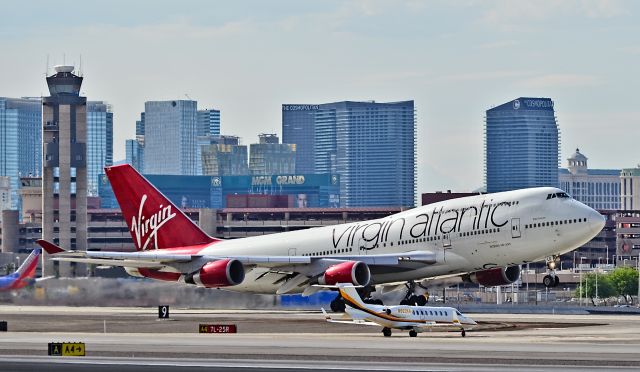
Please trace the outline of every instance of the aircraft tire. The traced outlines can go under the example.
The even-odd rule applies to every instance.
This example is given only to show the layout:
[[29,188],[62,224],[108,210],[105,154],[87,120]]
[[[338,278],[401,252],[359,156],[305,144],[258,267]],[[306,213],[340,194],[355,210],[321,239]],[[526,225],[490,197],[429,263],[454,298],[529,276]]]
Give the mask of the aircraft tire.
[[416,296],[416,302],[417,306],[425,306],[427,304],[427,300],[425,296],[421,295],[422,296]]
[[544,286],[548,288],[553,287],[555,283],[555,278],[550,275],[546,275],[545,277],[544,275],[543,282]]
[[464,337],[466,336],[466,333],[464,329],[461,331],[461,336]]
[[416,331],[412,329],[412,330],[409,331],[409,336],[412,337],[417,337],[417,333]]
[[386,327],[384,328],[383,328],[382,332],[384,337],[390,337],[392,333],[391,329]]

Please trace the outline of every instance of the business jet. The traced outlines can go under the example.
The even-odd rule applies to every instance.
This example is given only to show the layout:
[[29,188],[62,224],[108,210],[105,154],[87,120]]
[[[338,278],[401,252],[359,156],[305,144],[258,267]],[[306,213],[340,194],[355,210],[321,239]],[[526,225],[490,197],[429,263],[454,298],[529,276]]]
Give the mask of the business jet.
[[33,250],[27,258],[14,273],[0,277],[0,291],[9,291],[21,289],[37,281],[34,279],[38,263],[38,259],[41,255],[41,249],[38,248]]
[[[105,170],[133,239],[136,252],[83,251],[66,251],[50,242],[39,240],[39,244],[51,255],[53,260],[122,267],[131,275],[210,288],[225,288],[237,291],[274,294],[301,293],[308,295],[320,290],[315,285],[333,285],[337,283],[349,283],[367,288],[390,283],[430,283],[419,280],[453,277],[487,286],[507,285],[519,279],[521,264],[545,260],[549,270],[544,283],[550,287],[559,283],[554,271],[560,255],[583,245],[599,233],[604,225],[604,218],[598,212],[575,200],[559,189],[548,187],[527,189],[467,197],[430,204],[378,219],[232,240],[222,240],[209,236],[131,166],[126,164],[109,167]],[[340,302],[338,297],[334,307],[339,310]]]
[[322,311],[327,322],[339,323],[383,326],[382,332],[385,337],[391,337],[392,329],[409,330],[409,337],[416,337],[419,332],[435,329],[448,330],[460,330],[463,338],[466,334],[466,330],[472,329],[477,323],[470,318],[463,315],[456,308],[446,307],[409,306],[404,305],[396,306],[387,306],[364,303],[354,286],[350,284],[338,284],[336,286],[346,304],[345,314],[339,315],[328,315],[323,307]]

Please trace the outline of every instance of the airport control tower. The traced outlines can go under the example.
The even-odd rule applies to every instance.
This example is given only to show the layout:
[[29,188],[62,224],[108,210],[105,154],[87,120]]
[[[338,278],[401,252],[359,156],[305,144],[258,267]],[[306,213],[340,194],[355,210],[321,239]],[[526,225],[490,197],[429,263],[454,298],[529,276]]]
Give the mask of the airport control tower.
[[[43,140],[42,183],[42,239],[55,242],[65,249],[86,250],[87,240],[87,183],[86,150],[87,131],[86,116],[86,98],[79,95],[83,78],[74,74],[74,66],[56,66],[54,74],[46,78],[50,96],[42,99]],[[45,258],[43,264],[44,275],[52,275],[69,277],[81,274],[78,266],[73,266],[66,262],[54,263]]]

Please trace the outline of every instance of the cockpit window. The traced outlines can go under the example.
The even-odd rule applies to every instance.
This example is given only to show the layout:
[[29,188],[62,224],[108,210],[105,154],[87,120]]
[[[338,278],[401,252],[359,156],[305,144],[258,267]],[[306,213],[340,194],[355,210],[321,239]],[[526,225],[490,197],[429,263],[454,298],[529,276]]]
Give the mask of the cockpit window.
[[564,192],[557,192],[559,193],[554,193],[548,194],[546,199],[548,200],[554,198],[570,198],[570,196]]

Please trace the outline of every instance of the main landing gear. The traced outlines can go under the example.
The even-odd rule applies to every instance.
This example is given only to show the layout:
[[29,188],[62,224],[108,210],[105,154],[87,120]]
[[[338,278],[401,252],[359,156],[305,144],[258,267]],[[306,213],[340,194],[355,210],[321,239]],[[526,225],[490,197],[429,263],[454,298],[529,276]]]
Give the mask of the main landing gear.
[[466,336],[466,333],[464,329],[462,329],[461,332],[461,336],[464,337]]
[[424,306],[428,303],[427,296],[429,295],[416,295],[415,292],[416,286],[420,286],[421,288],[426,289],[413,281],[408,281],[405,285],[407,288],[407,292],[404,298],[400,303],[400,305]]
[[412,329],[412,330],[409,331],[409,336],[412,337],[417,337],[417,333],[416,331]]
[[560,256],[555,255],[553,256],[548,256],[546,259],[547,270],[548,274],[544,276],[543,280],[543,284],[548,288],[557,287],[560,282],[558,277],[555,272],[555,268],[556,269],[560,262]]
[[386,337],[390,337],[392,333],[391,329],[387,327],[384,327],[382,330],[382,332],[385,338]]

